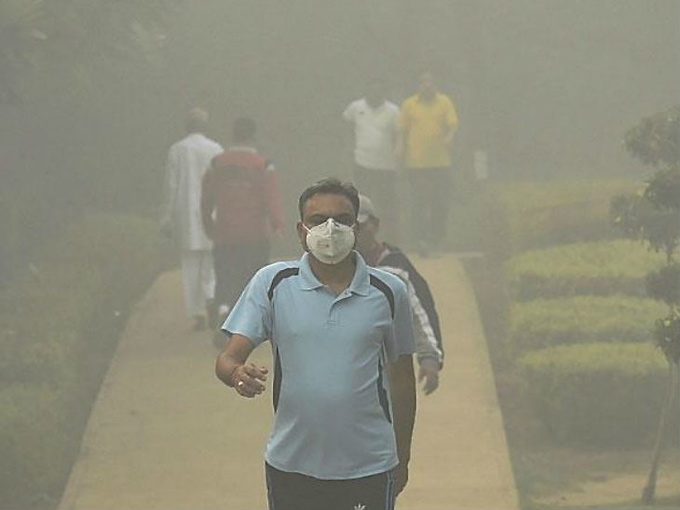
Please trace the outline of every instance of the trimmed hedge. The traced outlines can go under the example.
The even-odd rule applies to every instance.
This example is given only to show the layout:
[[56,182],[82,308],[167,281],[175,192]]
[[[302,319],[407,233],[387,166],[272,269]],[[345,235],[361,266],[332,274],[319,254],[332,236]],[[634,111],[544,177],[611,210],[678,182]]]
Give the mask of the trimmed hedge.
[[66,230],[62,236],[43,250],[40,259],[0,295],[0,393],[0,509],[51,508],[57,503],[75,457],[90,407],[114,349],[130,305],[149,286],[156,274],[169,264],[171,251],[159,235],[156,221],[130,216],[93,215],[84,218]]
[[662,353],[649,344],[611,344],[594,343],[553,347],[529,352],[518,360],[518,367],[527,382],[529,395],[533,402],[538,416],[559,445],[582,447],[633,447],[648,443],[653,436],[663,403],[667,384],[668,366]]
[[609,212],[610,201],[614,196],[633,193],[642,186],[640,182],[618,179],[587,180],[556,182],[529,182],[497,184],[487,191],[485,199],[487,213],[484,228],[487,233],[485,251],[495,260],[506,260],[519,252],[548,246],[616,238],[622,236],[610,225]]
[[511,259],[505,266],[507,280],[511,295],[517,300],[526,300],[542,298],[563,297],[588,294],[597,295],[625,294],[637,296],[645,296],[645,278],[649,271],[664,264],[664,255],[650,251],[640,243],[624,240],[615,240],[589,243],[580,243],[525,252]]
[[651,341],[654,322],[667,314],[667,306],[655,300],[621,295],[610,296],[577,296],[565,298],[543,299],[514,303],[509,310],[507,341],[508,352],[514,356],[530,350],[564,344],[599,342],[636,342]]

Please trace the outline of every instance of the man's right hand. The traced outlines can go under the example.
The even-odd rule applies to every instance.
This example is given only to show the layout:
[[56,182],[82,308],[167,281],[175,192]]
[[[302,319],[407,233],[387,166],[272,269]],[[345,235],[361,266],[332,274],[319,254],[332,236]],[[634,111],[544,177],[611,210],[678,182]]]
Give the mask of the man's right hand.
[[252,398],[264,392],[265,388],[264,382],[266,382],[268,370],[264,367],[259,367],[252,363],[238,365],[234,370],[231,377],[233,386],[237,393],[241,396],[248,398]]

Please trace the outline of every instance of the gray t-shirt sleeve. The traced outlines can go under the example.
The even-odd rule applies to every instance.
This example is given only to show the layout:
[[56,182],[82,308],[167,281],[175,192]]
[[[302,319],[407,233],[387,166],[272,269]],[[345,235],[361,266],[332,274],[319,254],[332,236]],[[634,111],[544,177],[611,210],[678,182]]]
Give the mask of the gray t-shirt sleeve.
[[256,273],[247,285],[229,315],[222,328],[228,335],[239,334],[247,338],[256,346],[270,338],[272,321],[271,304],[267,296],[268,274],[267,268],[263,268]]

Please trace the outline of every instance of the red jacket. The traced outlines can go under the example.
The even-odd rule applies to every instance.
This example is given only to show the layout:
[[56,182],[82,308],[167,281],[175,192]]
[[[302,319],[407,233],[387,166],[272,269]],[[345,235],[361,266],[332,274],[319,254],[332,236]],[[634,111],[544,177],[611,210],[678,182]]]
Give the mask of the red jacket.
[[277,172],[267,159],[252,148],[232,148],[213,158],[211,168],[205,173],[202,183],[201,210],[204,229],[215,245],[255,243],[267,240],[273,230],[282,230],[283,218]]

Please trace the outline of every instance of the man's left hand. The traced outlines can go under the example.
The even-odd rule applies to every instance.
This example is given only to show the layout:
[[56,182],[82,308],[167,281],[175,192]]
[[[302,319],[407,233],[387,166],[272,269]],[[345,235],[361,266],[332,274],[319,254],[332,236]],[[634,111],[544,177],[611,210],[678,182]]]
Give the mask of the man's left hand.
[[405,487],[408,481],[409,474],[408,465],[400,462],[398,466],[396,467],[394,472],[395,476],[395,496],[399,495]]
[[420,359],[419,365],[418,382],[420,383],[424,380],[423,390],[426,395],[433,393],[438,388],[439,382],[439,373],[440,369],[439,364],[436,360],[429,358]]

